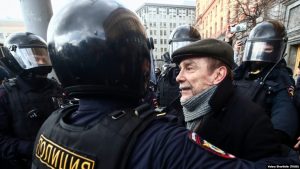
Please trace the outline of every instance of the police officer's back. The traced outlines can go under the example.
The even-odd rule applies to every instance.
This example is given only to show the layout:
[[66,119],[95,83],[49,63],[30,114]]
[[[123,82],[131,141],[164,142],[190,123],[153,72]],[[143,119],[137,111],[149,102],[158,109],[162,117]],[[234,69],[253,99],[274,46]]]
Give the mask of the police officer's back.
[[[61,168],[89,168],[93,169],[150,168],[215,168],[219,167],[228,168],[254,168],[254,164],[236,159],[232,156],[216,148],[219,151],[214,150],[211,145],[196,135],[171,123],[169,118],[164,117],[164,113],[155,113],[146,105],[138,105],[139,99],[143,97],[149,83],[150,63],[150,56],[145,31],[137,16],[132,12],[114,1],[96,0],[80,0],[75,3],[69,4],[58,13],[52,17],[48,30],[48,43],[49,51],[54,68],[60,81],[69,95],[79,98],[79,106],[72,106],[53,112],[41,128],[36,139],[34,151],[32,169]],[[298,163],[298,160],[288,159],[280,159],[286,162]]]
[[283,55],[285,51],[287,40],[285,28],[282,24],[276,21],[264,21],[252,29],[246,44],[243,58],[243,62],[235,71],[234,79],[238,89],[240,89],[240,94],[247,96],[256,103],[262,106],[270,117],[274,127],[277,131],[278,137],[284,143],[290,145],[295,138],[299,123],[298,118],[298,114],[292,102],[293,89],[295,84],[290,70],[286,65],[286,63],[283,58]]
[[60,92],[58,84],[54,80],[47,79],[47,75],[51,70],[52,68],[45,41],[37,35],[28,32],[24,33],[16,33],[9,36],[1,50],[2,54],[1,61],[3,65],[18,77],[6,80],[0,88],[0,156],[1,168],[6,169],[21,169],[30,168],[34,140],[39,128],[47,117],[56,109],[58,108],[57,98]]

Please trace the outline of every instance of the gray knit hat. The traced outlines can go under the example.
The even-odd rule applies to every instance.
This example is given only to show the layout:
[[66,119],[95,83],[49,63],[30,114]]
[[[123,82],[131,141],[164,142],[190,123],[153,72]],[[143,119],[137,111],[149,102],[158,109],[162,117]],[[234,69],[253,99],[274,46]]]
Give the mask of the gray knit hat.
[[172,58],[173,62],[178,64],[184,59],[190,57],[212,57],[221,61],[228,65],[231,69],[233,68],[235,64],[234,62],[233,55],[234,55],[232,47],[228,44],[226,42],[215,39],[204,39],[194,42],[193,42],[183,47],[178,49],[172,54]]

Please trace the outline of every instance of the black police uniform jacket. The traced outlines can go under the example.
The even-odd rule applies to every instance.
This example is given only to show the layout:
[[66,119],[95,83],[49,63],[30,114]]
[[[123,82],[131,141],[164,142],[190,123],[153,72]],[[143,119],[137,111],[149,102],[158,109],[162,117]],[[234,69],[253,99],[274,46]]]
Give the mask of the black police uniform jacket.
[[[33,155],[33,160],[32,169],[46,169],[50,168],[59,169],[63,168],[84,169],[158,169],[199,169],[204,168],[215,169],[219,168],[228,169],[257,168],[255,169],[266,168],[266,163],[277,164],[296,164],[300,163],[297,155],[289,158],[277,158],[264,160],[254,163],[238,159],[231,155],[217,148],[194,133],[176,125],[169,120],[172,119],[158,114],[153,118],[152,110],[143,109],[139,109],[138,113],[133,113],[130,108],[116,102],[109,102],[106,100],[85,99],[87,100],[80,99],[79,107],[74,106],[66,107],[57,111],[53,112],[43,125],[37,135]],[[127,134],[133,131],[132,135]],[[131,126],[133,123],[138,125]]]
[[[293,98],[295,83],[292,77],[292,71],[286,66],[286,62],[282,59],[277,66],[269,73],[272,65],[267,66],[257,76],[253,77],[249,74],[248,76],[249,68],[248,63],[244,63],[240,66],[234,71],[234,83],[237,87],[240,92],[244,93],[244,96],[263,107],[265,111],[265,114],[267,114],[271,120],[274,128],[276,131],[277,136],[281,141],[283,143],[292,146],[296,136],[297,130],[299,127],[299,114],[293,102]],[[263,85],[259,85],[264,77],[265,79]]]
[[262,109],[257,105],[248,100],[242,96],[242,93],[236,93],[231,80],[226,78],[217,88],[209,101],[212,110],[203,120],[195,130],[195,132],[211,143],[220,148],[241,158],[249,160],[257,160],[265,157],[277,155],[281,153],[281,147],[278,140],[276,138],[271,122],[268,117],[264,114]]
[[29,168],[31,162],[31,158],[35,137],[40,127],[52,112],[59,107],[57,100],[61,96],[60,91],[61,92],[59,85],[53,80],[47,79],[44,81],[44,85],[39,88],[34,87],[25,82],[22,78],[17,77],[16,79],[11,79],[0,87],[0,162],[1,164],[0,168],[9,169]]
[[158,88],[158,94],[159,104],[161,107],[165,107],[170,105],[174,100],[175,97],[176,99],[179,95],[179,85],[176,81],[176,77],[178,73],[178,67],[169,66],[161,75],[158,81],[158,85],[157,90]]

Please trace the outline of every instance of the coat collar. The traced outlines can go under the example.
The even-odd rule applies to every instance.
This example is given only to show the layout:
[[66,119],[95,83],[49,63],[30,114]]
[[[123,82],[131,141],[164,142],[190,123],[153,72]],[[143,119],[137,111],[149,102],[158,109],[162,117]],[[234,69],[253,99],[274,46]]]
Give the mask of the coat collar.
[[226,106],[231,97],[233,93],[234,87],[230,78],[225,78],[218,86],[216,90],[209,101],[209,105],[211,106],[212,110],[213,113],[217,113],[223,110],[224,109],[226,109]]

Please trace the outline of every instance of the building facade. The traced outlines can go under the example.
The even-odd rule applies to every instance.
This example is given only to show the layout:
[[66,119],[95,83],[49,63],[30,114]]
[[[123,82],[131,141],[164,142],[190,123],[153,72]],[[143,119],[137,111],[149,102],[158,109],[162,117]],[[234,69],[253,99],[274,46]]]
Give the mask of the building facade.
[[164,63],[161,56],[169,50],[169,37],[173,29],[181,25],[185,25],[186,24],[190,25],[194,25],[195,19],[195,6],[185,5],[178,5],[162,4],[150,3],[146,3],[136,10],[136,12],[141,19],[146,28],[148,36],[153,38],[154,42],[154,46],[155,48],[153,52],[155,62],[157,67],[161,68]]
[[287,62],[290,67],[294,69],[294,73],[295,75],[300,64],[300,14],[299,16],[300,10],[300,0],[287,0],[282,4],[286,7],[284,16],[285,25],[287,29],[288,42],[287,51]]
[[[196,26],[200,33],[203,38],[217,38],[222,40],[224,38],[227,26],[233,24],[243,20],[242,16],[238,16],[235,9],[236,1],[232,0],[196,0]],[[294,70],[294,75],[298,72],[298,68],[300,65],[300,7],[300,0],[286,0],[279,3],[274,3],[268,11],[264,12],[260,17],[256,19],[256,24],[264,20],[271,19],[275,19],[280,21],[284,23],[287,30],[288,42],[286,51],[287,55],[285,56],[288,66]],[[253,9],[254,11],[257,9]]]
[[196,0],[196,26],[200,33],[203,38],[219,38],[219,39],[223,38],[228,25],[230,24],[230,0]]

